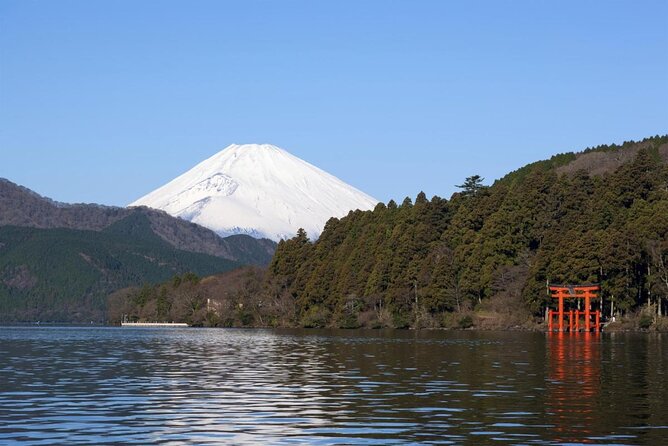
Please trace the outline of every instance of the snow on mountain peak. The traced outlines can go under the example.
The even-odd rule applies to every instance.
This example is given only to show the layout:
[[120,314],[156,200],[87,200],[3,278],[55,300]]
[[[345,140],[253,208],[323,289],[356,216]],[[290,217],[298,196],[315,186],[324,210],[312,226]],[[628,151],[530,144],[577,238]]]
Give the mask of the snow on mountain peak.
[[269,144],[232,144],[168,183],[134,202],[129,206],[146,206],[159,209],[209,228],[224,236],[240,233],[277,240],[294,236],[298,228],[303,227],[312,239],[318,237],[328,219],[332,217],[341,217],[354,209],[368,210],[373,208],[378,201],[329,174],[280,148]]

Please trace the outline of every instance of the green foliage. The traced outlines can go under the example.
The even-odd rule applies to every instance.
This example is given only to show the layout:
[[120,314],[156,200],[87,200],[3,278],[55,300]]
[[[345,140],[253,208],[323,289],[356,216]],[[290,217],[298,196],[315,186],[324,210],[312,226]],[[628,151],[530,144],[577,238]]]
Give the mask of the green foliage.
[[[235,262],[208,255],[177,250],[154,234],[146,216],[137,213],[117,222],[101,232],[64,229],[40,229],[6,226],[0,228],[0,321],[28,321],[41,320],[89,322],[105,320],[105,298],[110,292],[127,286],[162,282],[176,274],[193,271],[204,276],[238,267]],[[144,290],[136,297],[140,301],[148,300],[148,290]],[[198,280],[196,275],[187,275],[184,280]],[[160,302],[160,311],[167,311],[165,302]]]
[[243,326],[250,326],[252,325],[254,321],[254,317],[252,313],[246,310],[240,309],[237,316]]
[[304,314],[301,321],[301,325],[306,328],[322,328],[327,326],[329,320],[330,314],[329,310],[321,306],[316,305],[309,308]]
[[466,315],[460,319],[458,323],[459,328],[463,329],[467,329],[472,327],[474,325],[473,320],[473,319],[470,315]]
[[467,177],[462,185],[458,185],[455,187],[462,189],[461,194],[465,196],[475,195],[485,188],[483,184],[484,179],[478,175],[472,175],[474,176]]
[[200,277],[196,274],[191,271],[189,271],[184,274],[182,278],[182,282],[188,282],[192,284],[198,284],[200,281]]
[[[126,288],[113,293],[107,298],[109,322],[118,324],[123,319],[142,322],[185,322],[195,326],[222,327],[243,327],[266,326],[285,327],[294,325],[294,305],[292,299],[282,292],[279,285],[272,285],[266,281],[266,270],[254,267],[244,267],[200,279],[191,272],[177,275],[161,284]],[[323,321],[327,321],[330,315],[324,315]]]
[[401,313],[396,313],[392,315],[392,320],[393,328],[400,329],[406,329],[410,327],[410,318],[408,314],[403,312]]
[[545,160],[532,163],[525,166],[508,174],[496,182],[498,183],[509,184],[516,183],[520,183],[524,181],[528,175],[538,172],[546,173],[554,171],[557,168],[565,165],[575,160],[576,156],[573,152],[553,155],[549,160]]
[[[330,219],[319,240],[312,243],[303,233],[280,243],[269,270],[270,282],[280,284],[295,301],[298,320],[305,326],[355,326],[363,313],[370,324],[383,320],[396,327],[416,326],[419,314],[437,321],[443,320],[442,313],[457,311],[464,314],[494,296],[505,295],[508,302],[521,299],[536,316],[542,315],[550,299],[546,292],[546,283],[601,283],[605,315],[610,314],[612,301],[616,312],[632,311],[648,301],[668,303],[668,168],[665,162],[667,137],[657,137],[611,149],[606,147],[594,149],[588,153],[613,153],[610,170],[596,175],[569,167],[579,157],[572,153],[554,156],[549,160],[531,164],[510,174],[490,187],[484,187],[479,176],[468,177],[461,187],[465,190],[448,200],[437,197],[427,200],[423,192],[413,202],[408,196],[399,207],[393,200],[368,212],[356,211],[341,219]],[[355,311],[350,311],[350,297],[355,295]],[[625,156],[628,162],[613,164]],[[469,324],[464,316],[458,323]]]
[[654,321],[654,319],[652,315],[646,314],[642,314],[639,319],[638,322],[638,328],[645,330],[649,329],[652,325]]

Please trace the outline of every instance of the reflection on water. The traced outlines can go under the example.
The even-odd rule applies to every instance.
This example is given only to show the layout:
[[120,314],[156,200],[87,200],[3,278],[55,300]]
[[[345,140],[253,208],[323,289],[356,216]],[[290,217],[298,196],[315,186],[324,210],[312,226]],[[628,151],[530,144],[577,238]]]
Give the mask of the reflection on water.
[[600,351],[601,335],[597,333],[547,333],[549,347],[547,351],[549,368],[548,373],[546,411],[553,419],[555,438],[558,442],[575,441],[581,443],[591,443],[592,429],[599,415],[597,408],[598,397],[601,389],[600,374],[601,360]]
[[666,372],[666,338],[659,335],[607,334],[575,334],[375,331],[67,328],[0,328],[0,443],[23,441],[31,443],[93,443],[364,444],[663,444],[668,431]]

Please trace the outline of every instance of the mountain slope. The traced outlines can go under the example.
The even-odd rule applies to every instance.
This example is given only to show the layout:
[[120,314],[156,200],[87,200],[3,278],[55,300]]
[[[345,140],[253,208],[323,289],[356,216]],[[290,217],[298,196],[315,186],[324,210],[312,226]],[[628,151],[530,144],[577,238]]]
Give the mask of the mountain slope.
[[165,212],[141,207],[132,209],[90,204],[70,204],[60,203],[41,196],[26,188],[0,178],[0,226],[9,225],[37,228],[61,228],[99,231],[120,220],[135,214],[140,214],[146,216],[154,233],[177,249],[211,255],[246,264],[263,265],[268,264],[275,249],[275,243],[268,240],[257,240],[247,236],[240,236],[232,238],[222,238],[210,230],[195,224],[171,216]]
[[333,176],[277,147],[270,145],[247,144],[230,146],[163,186],[134,202],[130,206],[141,205],[164,210],[170,214],[208,227],[221,235],[244,234],[276,240],[293,236],[301,226],[313,237],[317,238],[329,217],[343,217],[351,210],[360,209],[365,210],[372,209],[378,201]]
[[[523,167],[487,187],[455,193],[449,200],[419,194],[414,204],[408,197],[400,206],[393,202],[378,205],[372,212],[354,212],[339,220],[332,218],[318,240],[312,244],[304,235],[280,242],[268,273],[269,283],[282,287],[275,295],[285,292],[294,298],[298,323],[305,326],[451,326],[476,324],[497,328],[493,317],[485,319],[485,313],[504,314],[506,327],[524,325],[535,315],[539,321],[551,299],[546,294],[546,283],[600,283],[604,318],[644,308],[662,315],[668,310],[668,136],[656,137],[636,143],[598,147],[578,154],[567,153]],[[479,319],[470,310],[478,310]]]
[[240,264],[223,258],[175,249],[153,232],[149,218],[142,213],[133,213],[100,231],[76,230],[60,228],[42,229],[0,225],[0,321],[25,321],[44,320],[75,322],[104,321],[105,296],[114,290],[128,286],[164,281],[177,274],[192,272],[203,276],[237,268]]

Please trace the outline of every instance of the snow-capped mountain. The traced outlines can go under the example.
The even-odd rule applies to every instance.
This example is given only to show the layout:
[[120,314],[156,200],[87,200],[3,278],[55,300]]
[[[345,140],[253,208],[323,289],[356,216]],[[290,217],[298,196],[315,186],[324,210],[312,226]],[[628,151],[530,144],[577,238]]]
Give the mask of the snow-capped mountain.
[[267,144],[233,144],[161,187],[130,204],[130,206],[146,206],[158,209],[209,228],[224,236],[241,233],[276,240],[293,237],[299,227],[304,228],[312,239],[317,239],[329,217],[342,217],[354,209],[368,210],[373,208],[378,201],[335,177],[275,146]]

